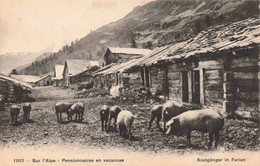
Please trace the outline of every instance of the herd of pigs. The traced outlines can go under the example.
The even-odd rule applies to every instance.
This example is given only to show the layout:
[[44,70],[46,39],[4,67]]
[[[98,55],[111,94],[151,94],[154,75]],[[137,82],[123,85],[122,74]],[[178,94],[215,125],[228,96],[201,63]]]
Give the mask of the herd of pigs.
[[[214,136],[215,140],[214,148],[217,148],[219,139],[219,132],[223,127],[224,123],[224,119],[219,112],[217,112],[211,109],[191,110],[185,107],[174,101],[167,101],[166,103],[159,105],[155,105],[151,110],[151,118],[148,127],[148,131],[151,129],[152,123],[156,118],[156,124],[160,131],[167,135],[173,134],[178,136],[186,134],[187,136],[187,146],[190,147],[191,132],[194,130],[200,131],[204,133],[209,132],[209,139],[208,148],[211,149],[213,141]],[[104,104],[99,111],[101,123],[101,127],[102,131],[108,132],[111,124],[112,119],[114,122],[114,131],[117,131],[117,124],[119,128],[119,135],[125,137],[128,135],[129,140],[131,140],[132,135],[131,131],[132,125],[134,121],[137,117],[132,114],[132,112],[125,110],[118,106],[114,106],[110,107]],[[58,123],[62,123],[62,113],[66,113],[68,121],[71,121],[75,114],[75,122],[82,122],[83,118],[84,110],[84,104],[80,102],[74,104],[65,102],[60,102],[55,105],[55,109]],[[26,123],[30,118],[30,113],[31,107],[30,103],[25,103],[21,108],[13,104],[10,109],[11,121],[13,125],[17,125],[17,119],[21,109],[23,109],[23,119]],[[163,123],[163,128],[161,128],[159,123],[162,119]]]

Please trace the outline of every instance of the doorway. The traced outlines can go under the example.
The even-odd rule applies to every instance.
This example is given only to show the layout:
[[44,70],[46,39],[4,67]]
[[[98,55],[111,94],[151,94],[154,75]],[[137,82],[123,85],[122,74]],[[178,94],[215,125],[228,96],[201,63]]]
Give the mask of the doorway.
[[194,95],[193,99],[193,103],[198,104],[200,104],[200,74],[199,70],[194,70],[193,75],[193,97]]
[[188,96],[189,98],[188,93],[188,76],[187,71],[183,71],[182,74],[182,101],[184,102],[188,102]]

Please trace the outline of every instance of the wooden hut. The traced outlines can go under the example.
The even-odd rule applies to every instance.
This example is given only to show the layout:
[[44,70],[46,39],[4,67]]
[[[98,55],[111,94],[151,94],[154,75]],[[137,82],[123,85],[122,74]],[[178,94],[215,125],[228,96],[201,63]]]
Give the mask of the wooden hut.
[[3,74],[0,74],[0,91],[1,101],[5,103],[6,102],[18,102],[27,101],[28,99],[28,94],[31,93],[32,86],[27,83],[15,79],[7,76]]
[[59,86],[63,86],[63,80],[62,82],[63,78],[63,75],[64,65],[55,65],[54,72],[53,85],[57,87]]
[[48,74],[44,76],[43,76],[35,82],[35,86],[49,86],[53,84],[52,76]]
[[34,86],[32,87],[36,86],[36,82],[41,78],[40,76],[28,75],[15,75],[14,74],[10,75],[11,77],[24,82],[28,83],[32,86]]
[[105,51],[104,57],[105,65],[108,65],[112,63],[121,63],[126,62],[133,59],[137,59],[142,57],[151,53],[151,50],[147,49],[129,48],[110,47],[109,47],[108,46],[106,53]]
[[99,61],[80,60],[78,60],[66,59],[64,68],[63,73],[63,79],[64,85],[68,87],[69,86],[73,84],[81,83],[82,82],[89,81],[93,72],[99,69]]
[[218,109],[224,109],[226,112],[238,114],[245,118],[257,119],[259,112],[259,77],[258,79],[259,68],[258,64],[259,60],[260,26],[259,28],[260,19],[255,19],[251,18],[246,20],[240,21],[229,25],[225,25],[203,31],[193,38],[189,40],[157,48],[149,55],[143,58],[127,70],[130,72],[140,70],[139,75],[141,76],[143,85],[150,88],[152,92],[158,90],[171,100],[176,100],[182,102],[196,103],[206,107],[212,107]]

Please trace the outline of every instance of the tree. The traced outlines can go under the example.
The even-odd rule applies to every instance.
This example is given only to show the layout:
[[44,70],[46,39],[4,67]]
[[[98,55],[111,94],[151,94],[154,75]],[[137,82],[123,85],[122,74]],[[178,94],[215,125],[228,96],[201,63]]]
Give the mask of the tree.
[[97,52],[97,56],[98,56],[102,57],[102,53],[103,52],[99,51]]
[[69,53],[72,53],[73,51],[73,46],[72,44],[69,48]]
[[195,31],[199,33],[200,31],[201,33],[201,26],[199,21],[196,21],[195,24]]
[[89,60],[92,60],[92,54],[90,50],[89,51]]
[[211,26],[212,24],[212,23],[211,19],[209,15],[206,15],[205,20],[205,22],[207,26]]
[[152,49],[153,46],[151,41],[149,41],[147,42],[142,44],[142,48]]
[[137,45],[135,40],[133,36],[132,35],[131,42],[131,47],[133,48],[137,48]]
[[16,70],[17,69],[12,69],[11,73],[9,74],[17,75],[18,74]]

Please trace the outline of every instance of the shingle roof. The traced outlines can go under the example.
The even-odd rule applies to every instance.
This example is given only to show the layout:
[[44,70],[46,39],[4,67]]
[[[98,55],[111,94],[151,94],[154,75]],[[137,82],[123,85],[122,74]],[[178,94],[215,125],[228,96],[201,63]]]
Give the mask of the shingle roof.
[[64,65],[55,65],[55,72],[54,70],[55,74],[55,77],[52,79],[62,79],[63,77],[62,73],[63,75]]
[[33,83],[37,82],[40,78],[39,76],[29,75],[10,75],[11,77],[17,79],[17,80],[21,80],[21,81],[29,83]]
[[37,80],[36,82],[40,81],[48,77],[52,77],[50,75],[46,75],[42,77]]
[[130,48],[126,48],[112,47],[108,47],[108,48],[112,53],[125,54],[140,55],[147,55],[151,53],[152,51],[150,49],[146,49]]
[[74,76],[83,72],[87,70],[91,67],[95,66],[99,66],[99,62],[97,61],[81,60],[70,59],[66,59],[66,62],[65,63],[67,66],[69,74],[69,76]]
[[131,59],[133,60],[129,60],[129,61],[118,64],[115,65],[105,70],[101,71],[95,74],[98,75],[109,75],[109,74],[121,72],[121,73],[125,71],[124,70],[130,66],[131,65],[135,63],[135,62],[141,60],[139,59]]
[[116,65],[115,63],[111,63],[111,64],[105,66],[94,72],[95,77],[96,75],[100,75],[101,72],[107,70],[112,67]]
[[148,55],[141,58],[139,62],[137,60],[131,67],[147,65],[148,66],[158,63],[160,61],[173,61],[177,59],[183,59],[187,58],[191,56],[217,52],[224,51],[237,48],[241,48],[260,43],[260,19],[255,19],[252,18],[233,23],[229,25],[225,25],[219,26],[215,28],[203,31],[193,38],[182,42],[168,45],[154,49],[152,53]]
[[0,73],[0,79],[2,79],[10,81],[15,84],[15,85],[20,86],[27,89],[32,89],[32,86],[29,84],[25,82],[18,80],[14,78],[12,78]]

